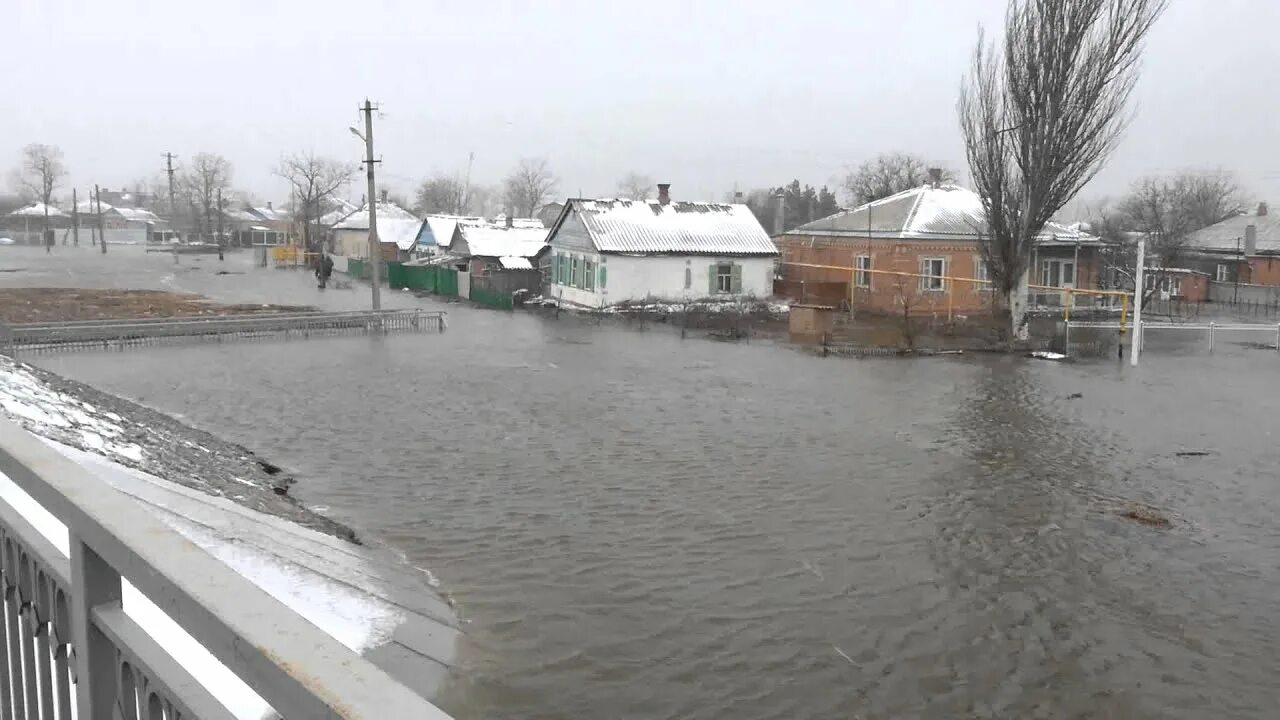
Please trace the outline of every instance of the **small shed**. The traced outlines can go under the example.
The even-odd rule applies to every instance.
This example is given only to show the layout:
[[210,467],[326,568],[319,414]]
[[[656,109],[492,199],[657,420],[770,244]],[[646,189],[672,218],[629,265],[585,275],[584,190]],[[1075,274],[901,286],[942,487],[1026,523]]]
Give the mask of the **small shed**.
[[829,338],[834,329],[835,306],[826,305],[804,304],[794,304],[790,306],[789,321],[789,337],[792,342],[809,343],[818,343]]

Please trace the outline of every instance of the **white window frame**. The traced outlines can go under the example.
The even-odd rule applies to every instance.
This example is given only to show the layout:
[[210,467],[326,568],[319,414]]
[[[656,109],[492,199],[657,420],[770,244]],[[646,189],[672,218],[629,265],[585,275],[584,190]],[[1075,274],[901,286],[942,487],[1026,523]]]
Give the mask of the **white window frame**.
[[1227,282],[1229,275],[1229,266],[1223,263],[1219,263],[1216,267],[1216,282]]
[[[733,263],[718,263],[715,264],[716,270],[716,292],[719,294],[731,294],[733,291],[732,285],[733,281]],[[721,272],[727,268],[727,273]]]
[[[945,278],[947,274],[947,257],[923,257],[920,260],[923,277],[920,278],[920,291],[925,292],[944,292],[948,289]],[[939,263],[940,269],[936,274],[933,270],[933,263]],[[936,281],[937,286],[933,287]]]
[[979,282],[973,283],[977,292],[989,292],[994,290],[994,286],[991,282],[991,277],[989,265],[980,254],[974,257],[974,279]]
[[855,287],[862,289],[871,289],[872,275],[869,271],[872,270],[872,255],[863,254],[855,256]]
[[[1072,289],[1077,287],[1077,268],[1074,260],[1061,258],[1042,259],[1041,268],[1041,285],[1057,288]],[[1064,270],[1067,266],[1072,268],[1072,280],[1070,284],[1066,283],[1063,279],[1065,275]],[[1051,281],[1050,267],[1057,264],[1057,285]]]

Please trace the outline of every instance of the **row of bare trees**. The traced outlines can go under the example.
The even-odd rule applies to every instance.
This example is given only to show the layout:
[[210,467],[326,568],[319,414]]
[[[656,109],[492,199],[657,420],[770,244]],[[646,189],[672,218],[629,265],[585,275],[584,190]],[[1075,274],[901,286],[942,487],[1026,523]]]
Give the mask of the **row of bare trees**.
[[414,195],[413,209],[420,214],[441,214],[486,216],[495,214],[499,210],[521,217],[531,217],[554,196],[560,182],[545,158],[521,158],[497,187],[472,183],[469,178],[458,173],[439,173],[424,180],[417,188]]

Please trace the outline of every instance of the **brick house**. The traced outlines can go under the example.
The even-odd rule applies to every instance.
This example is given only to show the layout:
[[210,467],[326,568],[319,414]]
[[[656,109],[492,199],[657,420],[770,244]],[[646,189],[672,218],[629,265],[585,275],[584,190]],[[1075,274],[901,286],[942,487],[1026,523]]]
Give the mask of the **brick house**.
[[[994,296],[988,283],[989,276],[978,245],[986,224],[978,194],[959,186],[933,182],[798,227],[778,237],[783,278],[778,284],[777,293],[803,302],[852,305],[887,311],[928,314],[941,312],[978,313],[991,310]],[[1100,239],[1079,230],[1049,223],[1038,238],[1030,268],[1030,283],[1057,288],[1096,288],[1101,277]],[[1033,302],[1051,305],[1061,304],[1062,292],[1033,292]]]
[[1280,216],[1269,215],[1267,203],[1261,202],[1252,213],[1244,213],[1230,217],[1189,235],[1179,264],[1187,268],[1204,272],[1215,282],[1280,286]]

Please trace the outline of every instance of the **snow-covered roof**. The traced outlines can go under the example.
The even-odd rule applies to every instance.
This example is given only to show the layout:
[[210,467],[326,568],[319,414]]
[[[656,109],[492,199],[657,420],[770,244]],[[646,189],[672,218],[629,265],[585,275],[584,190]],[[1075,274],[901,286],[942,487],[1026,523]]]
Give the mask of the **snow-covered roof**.
[[[787,235],[826,235],[898,239],[976,240],[987,228],[981,197],[971,190],[954,184],[926,184],[800,226],[788,231]],[[1096,243],[1100,240],[1077,227],[1073,229],[1050,221],[1036,240],[1040,245]]]
[[9,216],[16,217],[44,217],[47,209],[49,217],[67,217],[67,214],[52,205],[47,206],[43,203],[37,201],[9,213]]
[[1269,212],[1265,203],[1252,212],[1233,216],[1192,233],[1187,237],[1187,246],[1191,249],[1212,252],[1243,252],[1245,248],[1245,239],[1248,226],[1254,226],[1256,235],[1255,251],[1263,253],[1280,253],[1280,215]]
[[266,221],[273,221],[286,222],[290,220],[290,216],[288,212],[284,210],[271,207],[252,207],[251,211]]
[[234,208],[230,209],[224,209],[224,216],[232,220],[240,222],[255,223],[259,222],[260,218],[251,212],[241,209]]
[[511,228],[491,226],[475,226],[460,224],[458,228],[459,236],[465,243],[470,256],[493,257],[497,258],[510,257],[530,258],[535,257],[547,246],[547,231],[543,228]]
[[416,245],[418,236],[424,222],[416,217],[406,218],[397,217],[384,219],[380,214],[377,220],[377,232],[379,241],[385,243],[395,243],[400,250],[411,250]]
[[328,202],[332,205],[331,209],[320,217],[318,222],[324,226],[332,226],[343,220],[350,215],[361,208],[355,204],[342,198],[330,198]]
[[[380,227],[384,220],[417,220],[418,218],[412,213],[391,202],[377,202],[377,221]],[[335,225],[333,229],[360,230],[367,230],[369,226],[369,216],[367,202],[361,209],[348,215]]]
[[129,207],[115,207],[116,212],[126,219],[133,221],[150,223],[159,221],[161,219],[152,212],[146,209]]
[[[540,218],[527,218],[513,217],[511,219],[512,227],[524,229],[533,228],[546,229],[546,226]],[[493,225],[506,226],[507,218],[506,214],[500,214],[493,219]]]
[[616,199],[572,199],[551,232],[551,243],[565,219],[574,213],[581,219],[598,251],[607,253],[662,254],[777,255],[777,248],[746,205],[697,202],[671,202],[665,205],[655,201]]
[[506,269],[533,269],[531,261],[526,257],[499,257],[500,266]]
[[449,248],[456,228],[459,224],[477,226],[487,224],[482,217],[439,214],[427,215],[426,220],[432,236],[436,245],[442,248]]

